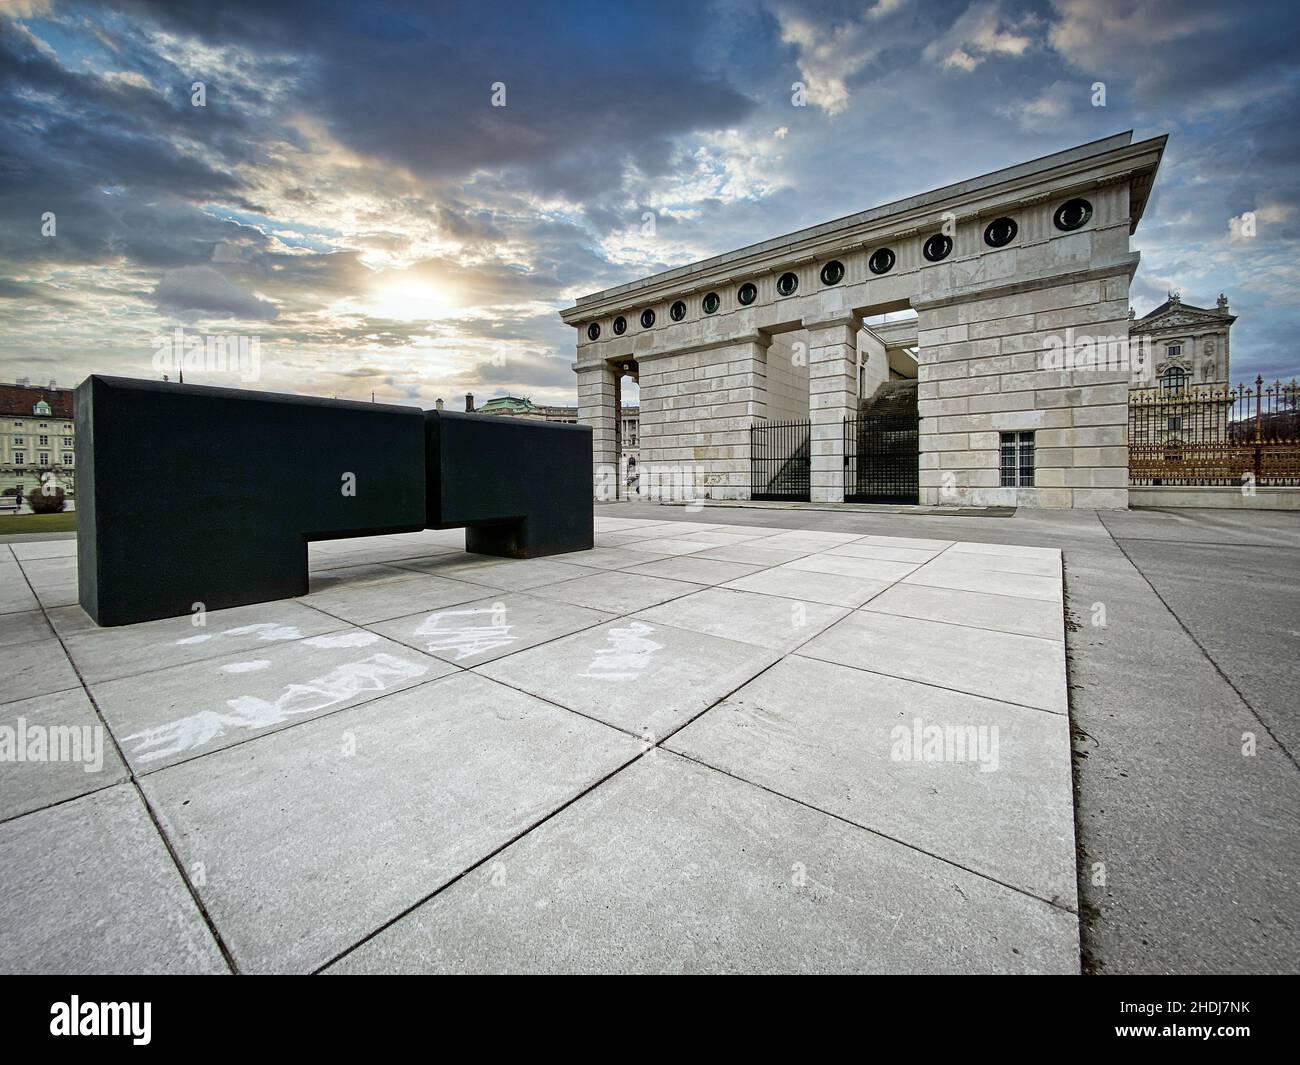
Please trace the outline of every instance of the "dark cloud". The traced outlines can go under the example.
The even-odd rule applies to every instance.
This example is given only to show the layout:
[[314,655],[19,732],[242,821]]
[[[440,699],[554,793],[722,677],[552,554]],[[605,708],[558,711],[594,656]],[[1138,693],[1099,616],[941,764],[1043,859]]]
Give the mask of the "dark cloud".
[[77,301],[63,296],[47,285],[21,282],[0,278],[0,299],[9,299],[31,303],[58,306],[76,306]]
[[230,318],[250,320],[272,320],[278,313],[274,305],[240,289],[215,268],[208,266],[188,266],[166,272],[153,295],[159,306],[165,311],[205,318]]

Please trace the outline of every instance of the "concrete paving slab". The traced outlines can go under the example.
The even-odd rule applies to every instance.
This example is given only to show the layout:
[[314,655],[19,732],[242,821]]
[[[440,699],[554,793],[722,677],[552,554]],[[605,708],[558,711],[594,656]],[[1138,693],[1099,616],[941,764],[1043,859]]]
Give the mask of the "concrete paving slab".
[[4,652],[3,688],[0,692],[0,700],[8,702],[80,687],[80,682],[58,638],[49,638],[7,647]]
[[1061,557],[1011,555],[987,553],[965,553],[950,549],[934,559],[931,564],[935,571],[975,571],[1033,574],[1059,579],[1062,571]]
[[1009,544],[960,541],[955,543],[950,551],[955,554],[972,554],[1027,558],[1037,558],[1049,561],[1060,561],[1060,549]]
[[763,567],[688,555],[658,560],[631,568],[628,572],[706,585],[716,585],[756,572]]
[[441,677],[455,670],[449,664],[362,629],[345,629],[329,634],[249,650],[122,679],[90,683],[91,692],[134,769],[145,772],[227,747],[259,735]]
[[9,548],[15,558],[21,561],[54,558],[75,557],[77,552],[77,543],[75,539],[67,540],[39,541],[10,544]]
[[656,535],[674,537],[688,537],[697,532],[714,531],[727,527],[720,523],[685,519],[681,520],[665,520],[647,528]]
[[511,561],[500,557],[469,553],[462,551],[451,551],[412,559],[400,560],[384,565],[410,573],[418,573],[455,579],[474,570],[481,569]]
[[942,551],[952,546],[954,541],[950,539],[907,537],[875,534],[867,534],[854,541],[860,545],[868,545],[915,550]]
[[482,585],[425,574],[410,580],[379,584],[342,585],[300,598],[297,602],[353,624],[364,625],[469,601],[483,596]]
[[54,633],[46,619],[45,613],[37,609],[8,613],[0,613],[0,648],[52,638]]
[[87,683],[152,672],[164,668],[240,652],[260,653],[260,649],[351,627],[345,623],[289,599],[131,625],[89,629],[63,636],[67,651]]
[[919,563],[894,561],[820,553],[790,561],[782,568],[868,579],[890,583],[896,581],[916,570]]
[[315,571],[348,566],[401,562],[447,554],[460,553],[454,548],[415,544],[369,545],[364,543],[367,538],[352,541],[353,546],[313,552],[309,555],[309,567]]
[[730,582],[723,587],[850,608],[857,608],[889,586],[888,581],[795,569],[783,564]]
[[81,633],[96,631],[100,628],[78,604],[48,609],[45,613],[54,632],[65,638]]
[[385,636],[463,668],[469,668],[610,620],[612,614],[520,593],[507,593],[375,624],[373,630]]
[[572,553],[577,565],[594,569],[611,570],[639,568],[648,562],[670,557],[666,555],[660,556],[652,552],[640,551],[633,551],[628,547],[603,548],[597,547],[590,550]]
[[[1076,760],[1085,969],[1105,973],[1291,973],[1300,965],[1300,879],[1294,875],[1300,853],[1300,779],[1295,760],[1275,738],[1297,721],[1290,656],[1275,651],[1300,629],[1296,596],[1288,596],[1300,536],[1296,513],[1257,511],[1137,510],[1126,512],[1022,510],[1006,518],[863,512],[760,511],[710,507],[706,513],[748,530],[754,521],[867,532],[867,540],[1001,541],[1064,550],[1072,624],[1067,635]],[[665,508],[622,503],[608,512],[634,516],[661,514]],[[1209,564],[1186,551],[1190,544],[1206,544]],[[1258,743],[1252,756],[1242,750],[1247,734]]]
[[530,972],[534,973],[1077,972],[1076,933],[1074,915],[788,800],[662,751],[640,760],[360,947],[327,971],[342,973]]
[[506,591],[523,591],[595,574],[600,571],[593,567],[586,567],[573,563],[542,558],[522,560],[493,558],[489,563],[465,568],[456,572],[456,579],[469,583]]
[[126,769],[84,690],[79,688],[0,705],[0,822],[118,783],[126,777]]
[[644,550],[656,555],[665,556],[687,555],[719,546],[708,541],[670,537],[659,537],[654,539],[627,544],[628,550],[635,552]]
[[1076,880],[1068,721],[1059,716],[888,677],[859,673],[842,666],[791,655],[670,739],[667,746],[736,776],[844,818],[1047,901],[1076,909]]
[[42,606],[48,609],[78,603],[77,566],[75,557],[59,557],[18,562],[27,580]]
[[1041,599],[1057,603],[1062,602],[1062,582],[1060,577],[997,571],[984,568],[961,565],[940,566],[944,555],[903,578],[903,583],[1019,597]]
[[781,651],[788,651],[803,643],[848,613],[847,609],[812,602],[792,600],[716,586],[632,615],[637,619],[655,624],[663,624]]
[[933,621],[944,621],[976,627],[1060,641],[1064,640],[1062,605],[1051,601],[901,583],[895,585],[864,604],[863,610]]
[[766,567],[776,566],[814,552],[819,547],[803,548],[780,548],[764,546],[766,540],[759,540],[733,545],[716,545],[706,550],[697,552],[698,557],[702,557]]
[[634,519],[606,517],[597,514],[594,519],[594,526],[597,531],[604,531],[624,529],[629,529],[663,524],[658,519]]
[[540,597],[605,611],[619,615],[630,613],[700,590],[701,586],[679,581],[616,571],[606,571],[594,575],[535,589],[533,593]]
[[716,545],[723,545],[747,542],[755,542],[763,539],[770,534],[720,529],[718,530],[692,531],[688,539]]
[[893,547],[869,543],[851,542],[833,547],[825,551],[827,555],[844,556],[921,564],[931,560],[938,554],[939,550],[928,550]]
[[625,548],[635,543],[643,542],[652,538],[647,535],[637,535],[635,530],[630,530],[625,533],[608,533],[604,534],[597,532],[593,538],[593,548],[598,549],[618,549]]
[[771,664],[779,655],[754,645],[659,624],[623,618],[475,668],[477,672],[655,742]]
[[1064,645],[1059,641],[862,610],[854,612],[800,648],[801,655],[1061,714],[1067,713]]
[[197,889],[242,972],[310,972],[398,915],[632,758],[641,746],[627,735],[472,674],[461,674],[150,776],[143,784],[184,864],[204,863],[207,882]]
[[218,974],[229,969],[134,788],[124,784],[0,824],[0,963],[9,974],[107,975],[128,974]]
[[0,615],[21,612],[30,612],[39,608],[39,604],[18,564],[13,561],[0,561]]
[[785,541],[796,541],[800,543],[811,541],[822,543],[828,546],[856,541],[861,538],[861,534],[807,528],[794,530],[782,530],[770,537],[771,542],[778,543]]
[[309,569],[309,593],[317,593],[345,585],[382,584],[412,579],[420,574],[420,570],[381,563],[367,563],[361,565],[324,569]]
[[424,545],[464,552],[466,545],[466,530],[462,527],[442,530],[428,529],[414,532],[388,535],[384,539],[397,543]]

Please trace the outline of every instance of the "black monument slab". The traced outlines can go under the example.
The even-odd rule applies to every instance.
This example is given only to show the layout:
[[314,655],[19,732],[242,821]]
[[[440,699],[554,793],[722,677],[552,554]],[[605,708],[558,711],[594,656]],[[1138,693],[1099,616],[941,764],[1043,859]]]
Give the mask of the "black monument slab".
[[80,603],[99,625],[119,625],[190,613],[303,595],[308,589],[306,544],[313,540],[467,526],[467,549],[483,554],[529,557],[592,547],[592,461],[590,428],[439,411],[93,375],[76,392],[77,519]]
[[590,485],[594,482],[591,427],[502,417],[433,411],[426,413],[426,443],[428,522],[430,528],[467,527],[466,547],[469,552],[523,558],[590,549],[595,541]]

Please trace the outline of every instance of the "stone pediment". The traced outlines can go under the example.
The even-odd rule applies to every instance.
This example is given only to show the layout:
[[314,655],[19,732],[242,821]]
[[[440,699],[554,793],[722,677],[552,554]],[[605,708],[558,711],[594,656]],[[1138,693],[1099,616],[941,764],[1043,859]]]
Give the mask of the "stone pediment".
[[1139,332],[1152,332],[1180,328],[1222,327],[1231,323],[1233,316],[1210,310],[1183,304],[1173,304],[1164,309],[1156,312],[1133,323],[1130,331]]

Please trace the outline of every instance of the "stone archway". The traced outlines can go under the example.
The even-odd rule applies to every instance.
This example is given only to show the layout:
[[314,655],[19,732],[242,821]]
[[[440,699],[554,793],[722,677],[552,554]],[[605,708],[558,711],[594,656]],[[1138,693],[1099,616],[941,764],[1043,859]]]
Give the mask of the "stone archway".
[[[1128,339],[1128,286],[1138,261],[1128,242],[1142,215],[1167,138],[1132,143],[1131,132],[1092,142],[581,298],[561,316],[578,330],[579,418],[594,429],[597,465],[615,445],[611,361],[634,358],[640,368],[642,467],[690,468],[714,499],[746,498],[751,493],[749,429],[772,412],[768,352],[774,338],[795,329],[806,331],[811,498],[831,502],[845,498],[845,421],[856,413],[863,383],[857,339],[866,315],[892,309],[915,309],[921,503],[1097,508],[1127,506],[1127,367],[1077,368],[1048,360],[1066,334]],[[1009,438],[1022,458],[1004,468],[1002,459]]]

